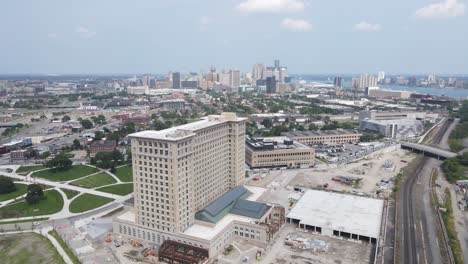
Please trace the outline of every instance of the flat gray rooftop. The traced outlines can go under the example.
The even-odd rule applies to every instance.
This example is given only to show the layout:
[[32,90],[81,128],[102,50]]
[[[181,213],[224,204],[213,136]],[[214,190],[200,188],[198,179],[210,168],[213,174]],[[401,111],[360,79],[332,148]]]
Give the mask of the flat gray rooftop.
[[323,191],[307,190],[291,211],[287,214],[287,218],[299,220],[301,224],[346,232],[363,236],[367,236],[373,238],[378,238],[380,233],[381,221],[383,211],[384,201],[365,197],[348,195]]
[[311,136],[319,136],[338,135],[342,135],[353,134],[360,135],[360,133],[350,130],[322,130],[320,131],[306,131],[286,132],[282,132],[281,134],[282,136],[291,137]]

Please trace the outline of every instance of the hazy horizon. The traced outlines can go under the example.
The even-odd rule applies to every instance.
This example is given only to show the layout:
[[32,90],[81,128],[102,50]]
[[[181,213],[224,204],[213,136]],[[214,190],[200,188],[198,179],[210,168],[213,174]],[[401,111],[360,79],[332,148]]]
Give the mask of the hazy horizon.
[[289,72],[302,74],[359,73],[375,73],[381,70],[393,74],[430,74],[449,75],[468,74],[468,53],[466,49],[468,38],[464,33],[468,25],[465,2],[461,0],[374,1],[370,0],[345,1],[277,0],[214,0],[198,1],[192,0],[162,1],[142,0],[137,2],[121,0],[83,1],[71,2],[56,0],[35,1],[31,0],[6,1],[1,4],[2,10],[9,10],[0,17],[2,40],[0,44],[0,74],[82,74],[163,73],[171,71],[196,72],[202,69],[206,72],[212,64],[219,70],[234,68],[249,72],[255,63],[273,64],[273,59],[280,59],[282,64],[288,66]]

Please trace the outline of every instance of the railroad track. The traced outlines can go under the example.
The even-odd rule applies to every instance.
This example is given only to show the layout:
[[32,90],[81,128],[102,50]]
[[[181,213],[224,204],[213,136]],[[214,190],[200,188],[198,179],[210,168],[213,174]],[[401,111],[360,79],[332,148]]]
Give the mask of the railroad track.
[[[427,184],[431,185],[430,178],[423,174],[427,165],[429,165],[429,158],[424,156],[416,166],[411,175],[408,175],[403,183],[402,190],[399,196],[399,208],[397,209],[400,215],[399,221],[401,241],[400,249],[401,253],[398,263],[436,263],[435,259],[441,259],[440,252],[436,252],[430,251],[430,244],[434,244],[428,234],[425,234],[422,223],[428,221],[425,217],[425,213],[429,212],[434,215],[435,223],[440,221],[436,211],[431,207],[424,206],[423,199],[424,193],[421,193],[421,186]],[[433,136],[431,145],[438,146],[442,140],[451,122],[446,121],[438,128],[437,133]],[[446,245],[447,241],[440,241]],[[434,228],[432,225],[425,228]],[[393,260],[397,263],[397,257]],[[444,248],[448,248],[447,244]]]

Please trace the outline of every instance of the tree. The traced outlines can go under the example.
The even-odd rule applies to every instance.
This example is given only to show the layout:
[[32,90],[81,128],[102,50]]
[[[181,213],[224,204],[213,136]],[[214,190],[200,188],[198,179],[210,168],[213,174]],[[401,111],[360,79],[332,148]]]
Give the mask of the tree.
[[62,122],[66,122],[72,119],[67,115],[66,115],[62,117]]
[[48,163],[44,164],[46,165],[46,167],[50,168],[55,171],[62,171],[66,170],[71,169],[72,165],[72,161],[63,154],[59,154],[59,155],[52,159],[46,162]]
[[100,114],[101,115],[98,115],[97,119],[99,124],[101,124],[101,125],[106,123],[106,119],[104,115]]
[[85,129],[91,129],[93,127],[93,123],[88,119],[82,119],[80,122],[80,123],[83,127]]
[[45,199],[43,191],[40,185],[36,184],[30,184],[32,185],[28,185],[27,191],[26,200],[28,204],[34,204],[39,202],[40,200]]
[[316,125],[312,123],[311,123],[308,128],[310,131],[315,131],[319,130],[319,127]]
[[94,140],[102,140],[100,139],[104,138],[105,135],[104,134],[102,131],[97,131],[96,133],[95,131],[95,135]]
[[16,191],[16,187],[13,181],[9,178],[2,176],[0,176],[0,194],[4,194],[9,193]]
[[48,151],[46,151],[42,153],[38,156],[40,157],[38,158],[45,159],[51,155],[52,154]]
[[273,123],[271,119],[265,118],[267,119],[265,119],[260,123],[266,128],[271,128],[273,124]]
[[79,140],[78,139],[74,139],[73,141],[73,145],[74,149],[79,149],[81,148],[81,144]]
[[96,153],[95,157],[91,158],[91,164],[95,165],[100,168],[107,169],[114,167],[121,161],[123,161],[123,155],[117,150],[115,150],[111,152],[100,152]]

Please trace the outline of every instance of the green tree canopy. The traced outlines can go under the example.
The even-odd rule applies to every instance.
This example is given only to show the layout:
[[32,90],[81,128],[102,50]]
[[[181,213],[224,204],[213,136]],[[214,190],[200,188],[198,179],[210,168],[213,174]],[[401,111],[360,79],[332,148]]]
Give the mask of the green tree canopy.
[[26,198],[27,203],[32,204],[38,203],[41,200],[45,198],[44,195],[43,191],[40,185],[36,184],[35,184],[28,185],[28,186]]
[[0,194],[4,194],[12,192],[16,190],[16,187],[13,181],[9,178],[2,176],[0,176]]

